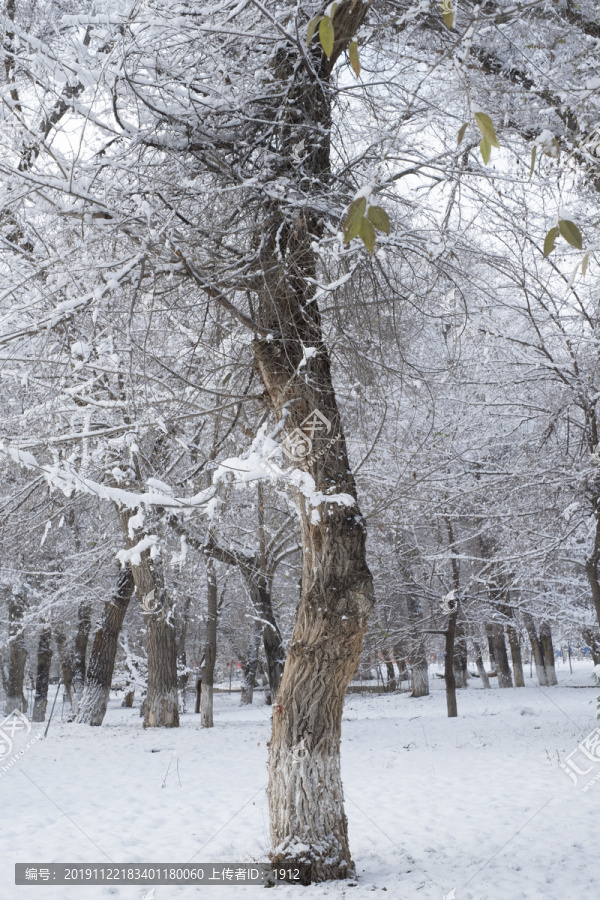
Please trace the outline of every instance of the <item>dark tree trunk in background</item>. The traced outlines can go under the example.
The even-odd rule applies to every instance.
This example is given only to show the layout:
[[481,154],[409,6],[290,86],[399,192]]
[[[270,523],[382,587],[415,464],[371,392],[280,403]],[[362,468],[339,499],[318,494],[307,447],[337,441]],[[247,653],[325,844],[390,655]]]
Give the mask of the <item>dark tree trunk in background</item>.
[[445,636],[445,656],[444,675],[445,681],[448,717],[457,717],[456,679],[455,674],[455,658],[457,633],[462,639],[463,625],[461,620],[460,587],[460,564],[455,555],[455,538],[453,521],[449,515],[445,512],[444,517],[448,538],[448,544],[451,557],[452,582],[456,608],[448,615]]
[[185,535],[191,546],[224,564],[238,567],[250,596],[253,611],[262,623],[262,634],[271,698],[275,696],[278,690],[285,662],[285,652],[282,636],[273,611],[271,590],[272,578],[264,573],[260,552],[252,556],[239,553],[218,544],[212,536],[205,545],[184,529],[176,520],[172,519],[171,524],[178,532]]
[[549,687],[557,684],[557,680],[555,666],[555,657],[550,626],[548,622],[542,622],[540,626],[540,639],[542,646],[545,671]]
[[[279,689],[285,663],[285,650],[281,633],[273,612],[270,583],[259,577],[252,577],[242,568],[242,572],[251,595],[253,608],[256,614],[262,621],[262,634],[271,698],[275,698]],[[255,567],[253,571],[254,575],[259,574]]]
[[493,638],[491,633],[490,626],[486,624],[486,633],[488,644],[488,651],[490,659],[490,671],[495,674],[497,674],[497,663],[495,654]]
[[454,670],[454,646],[458,613],[458,608],[449,615],[445,635],[445,649],[444,674],[446,691],[447,709],[448,717],[457,717],[458,714],[457,709],[456,684]]
[[423,631],[423,615],[417,585],[413,582],[409,570],[405,567],[402,571],[406,587],[406,600],[411,633],[409,640],[408,659],[411,671],[412,681],[412,697],[416,698],[429,695],[428,659],[426,637]]
[[582,637],[586,644],[590,649],[592,656],[593,662],[595,666],[600,664],[600,631],[591,628],[587,628],[582,631]]
[[37,670],[34,705],[32,720],[35,722],[43,722],[45,719],[45,715],[47,703],[50,671],[52,656],[52,632],[50,626],[45,626],[40,634],[38,645],[37,664]]
[[387,676],[385,688],[386,692],[393,692],[397,689],[395,672],[391,650],[387,649],[384,652],[384,657],[386,668],[386,672]]
[[69,701],[71,712],[69,717],[71,721],[76,714],[78,710],[74,703],[72,684],[74,671],[74,665],[70,650],[70,647],[64,632],[62,624],[56,628],[54,635],[61,669],[61,679]]
[[78,625],[74,645],[72,679],[72,692],[71,703],[74,715],[76,714],[84,689],[86,674],[86,657],[91,625],[91,609],[88,603],[81,603],[78,610]]
[[242,678],[240,705],[250,705],[253,701],[253,693],[256,682],[256,677],[258,668],[260,639],[263,630],[261,622],[257,621],[254,626],[252,636],[245,659],[242,662],[243,680]]
[[493,647],[496,664],[496,669],[499,688],[513,688],[512,676],[509,664],[503,626],[499,623],[495,623],[488,624],[489,634]]
[[540,686],[548,686],[548,681],[544,661],[544,656],[542,644],[538,635],[533,617],[530,613],[523,611],[522,616],[529,638],[535,663],[538,682]]
[[468,687],[468,668],[467,645],[463,621],[457,621],[454,646],[453,663],[456,688],[463,689]]
[[478,642],[473,637],[472,640],[475,657],[477,670],[482,682],[483,689],[490,689],[490,685],[489,678],[484,665],[481,648]]
[[131,570],[128,564],[125,569],[119,569],[117,588],[113,598],[105,604],[100,626],[94,635],[84,688],[75,722],[97,726],[101,725],[107,708],[118,645],[119,636],[130,601],[134,591],[134,582]]
[[[489,536],[479,535],[479,542],[482,555],[487,562],[485,569],[488,580],[488,589],[490,597],[495,609],[500,611],[510,627],[513,611],[509,603],[509,591],[507,585],[507,577],[498,562],[496,542]],[[486,628],[490,649],[490,660],[493,656],[493,668],[497,675],[499,688],[505,688],[514,687],[508,658],[504,630],[504,625],[500,622],[494,621],[487,624]],[[518,637],[514,649],[518,669],[515,673],[515,678],[523,683],[523,672]]]
[[15,709],[24,712],[27,707],[27,703],[24,693],[24,681],[27,653],[23,628],[23,618],[27,603],[26,591],[22,588],[15,588],[8,597],[9,638],[8,671],[4,686],[5,690],[5,715],[9,714]]
[[513,669],[515,687],[523,687],[525,686],[519,633],[512,623],[507,623],[507,632],[511,654]]
[[403,643],[397,643],[393,649],[393,654],[398,670],[398,689],[401,690],[403,681],[409,682],[409,674],[407,666],[406,654],[406,650]]
[[214,672],[216,662],[217,650],[218,588],[214,560],[211,555],[207,555],[206,561],[207,581],[207,601],[206,640],[204,652],[204,664],[201,671],[202,677],[201,706],[201,727],[211,728],[214,726],[213,707]]
[[[506,618],[506,631],[510,648],[513,667],[513,671],[515,687],[525,687],[524,676],[520,643],[520,635],[514,623],[514,610],[508,602],[500,605],[500,610]],[[503,593],[506,600],[509,601],[509,592],[506,588]]]
[[262,633],[269,683],[269,704],[277,696],[285,662],[285,652],[282,636],[274,615],[272,603],[272,588],[275,570],[272,563],[270,572],[267,557],[267,540],[265,520],[264,493],[260,480],[257,485],[259,549],[252,570],[246,569],[245,578],[255,612],[262,621]]
[[189,679],[189,673],[187,669],[186,644],[187,635],[191,605],[191,598],[189,595],[184,603],[183,614],[179,626],[177,638],[177,656],[178,678],[178,688],[181,701],[182,712],[185,713],[187,709],[187,687]]
[[[590,556],[585,563],[585,569],[591,591],[591,598],[595,611],[599,626],[600,624],[600,580],[598,571],[598,567],[600,563],[600,498],[599,481],[600,477],[596,473],[595,482],[595,489],[592,495],[592,504],[596,521],[593,550]],[[595,423],[595,414],[592,406],[592,417]],[[592,445],[597,443],[596,438],[592,438]],[[597,426],[594,424],[594,432]]]

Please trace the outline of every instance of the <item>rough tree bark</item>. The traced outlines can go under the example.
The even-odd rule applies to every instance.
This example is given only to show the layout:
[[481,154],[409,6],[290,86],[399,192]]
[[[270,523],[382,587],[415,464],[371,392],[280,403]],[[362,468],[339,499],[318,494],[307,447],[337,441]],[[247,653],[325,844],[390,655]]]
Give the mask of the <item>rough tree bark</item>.
[[217,648],[218,589],[214,560],[212,556],[207,554],[206,560],[207,582],[207,603],[206,640],[204,652],[204,664],[201,671],[202,679],[201,704],[201,726],[209,728],[214,727],[213,707],[214,670],[216,662]]
[[35,722],[43,722],[45,719],[45,715],[47,703],[50,671],[52,656],[52,632],[50,626],[46,625],[42,630],[39,637],[37,660],[37,671],[33,712],[32,719]]
[[153,598],[148,604],[157,602],[156,610],[144,614],[146,629],[146,640],[148,675],[148,685],[144,711],[144,727],[179,727],[179,708],[177,666],[177,648],[175,622],[169,603],[165,587],[161,559],[151,559],[150,551],[146,550],[141,555],[140,565],[131,567],[136,588],[136,594],[141,598]]
[[75,722],[97,726],[101,725],[107,708],[120,631],[134,590],[134,582],[131,570],[128,564],[125,569],[119,569],[117,588],[114,595],[105,605],[100,626],[94,636],[84,689]]

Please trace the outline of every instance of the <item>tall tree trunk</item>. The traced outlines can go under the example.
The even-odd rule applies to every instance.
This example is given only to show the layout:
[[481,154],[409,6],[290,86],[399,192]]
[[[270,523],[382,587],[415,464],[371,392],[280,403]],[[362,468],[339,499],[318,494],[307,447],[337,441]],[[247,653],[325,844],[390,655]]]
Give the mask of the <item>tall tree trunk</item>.
[[[253,341],[254,356],[267,401],[285,431],[284,450],[298,475],[296,500],[301,519],[302,555],[302,586],[293,634],[273,713],[273,729],[269,749],[269,800],[273,863],[305,860],[311,863],[314,882],[345,877],[352,871],[340,769],[341,718],[346,690],[359,663],[368,616],[373,603],[373,583],[366,559],[366,529],[360,509],[333,385],[329,353],[324,341],[315,289],[318,279],[314,242],[323,234],[324,222],[321,210],[303,202],[291,218],[285,201],[272,200],[265,210],[265,219],[256,225],[261,237],[258,266],[264,283],[257,291],[257,317],[261,336]],[[285,83],[287,104],[276,113],[281,177],[288,178],[294,149],[301,140],[308,149],[294,177],[302,184],[320,180],[324,189],[330,177],[331,90],[328,84],[333,65],[361,26],[370,4],[342,0],[334,14],[335,45],[329,60],[314,41],[308,52],[319,76],[315,78],[292,43],[282,44],[273,55],[272,74]]]
[[493,648],[496,664],[496,668],[499,688],[513,688],[512,676],[508,660],[504,631],[503,626],[499,623],[495,622],[487,625],[488,632]]
[[536,667],[536,671],[538,682],[540,686],[548,686],[548,681],[544,661],[544,656],[542,644],[538,635],[533,617],[530,613],[523,611],[522,616],[529,638]]
[[214,560],[211,555],[207,555],[206,561],[207,581],[207,607],[206,630],[206,640],[204,652],[204,664],[202,668],[201,715],[201,727],[211,728],[214,726],[213,705],[214,671],[216,662],[217,650],[218,588]]
[[552,639],[551,630],[549,623],[544,621],[540,626],[540,638],[542,646],[544,662],[544,666],[549,687],[557,684],[557,680],[555,666],[555,657]]
[[75,714],[77,710],[82,696],[85,683],[86,671],[86,658],[89,636],[91,628],[91,610],[90,605],[86,603],[82,603],[79,607],[78,612],[78,625],[74,645],[72,677],[72,697],[70,697],[72,708]]
[[75,722],[97,726],[101,725],[107,708],[118,645],[119,636],[130,601],[134,591],[134,581],[130,566],[119,570],[116,592],[111,600],[106,602],[100,626],[94,636],[84,688]]
[[[281,417],[285,408],[290,437],[307,433],[314,411],[324,418],[327,438],[315,431],[310,438],[313,452],[297,461],[313,478],[317,498],[313,504],[299,491],[296,499],[300,510],[303,557],[301,593],[293,635],[273,713],[273,730],[269,748],[269,781],[268,792],[274,864],[293,861],[311,862],[313,881],[347,877],[352,871],[340,769],[341,718],[346,690],[359,663],[367,620],[373,601],[372,579],[366,562],[365,527],[360,511],[332,383],[328,353],[322,339],[316,303],[304,306],[302,294],[297,294],[283,281],[265,293],[261,313],[262,325],[270,323],[276,337],[271,341],[254,341],[258,368],[276,414]],[[264,240],[273,247],[273,257],[262,265],[264,272],[276,272],[280,265],[275,248],[286,221],[272,223]],[[294,246],[295,240],[288,231],[288,250],[294,267],[306,271],[313,250]],[[305,346],[318,348],[298,375]],[[301,223],[297,227],[308,238]],[[298,748],[305,750],[299,759]]]
[[9,636],[9,648],[8,671],[5,684],[5,714],[9,714],[14,710],[24,711],[27,707],[27,703],[24,692],[24,681],[27,652],[23,627],[23,618],[27,603],[27,596],[24,588],[14,588],[8,598]]
[[45,719],[45,715],[47,703],[50,671],[52,656],[52,632],[50,626],[46,625],[42,630],[39,637],[37,660],[37,670],[34,705],[32,720],[35,722],[43,722]]

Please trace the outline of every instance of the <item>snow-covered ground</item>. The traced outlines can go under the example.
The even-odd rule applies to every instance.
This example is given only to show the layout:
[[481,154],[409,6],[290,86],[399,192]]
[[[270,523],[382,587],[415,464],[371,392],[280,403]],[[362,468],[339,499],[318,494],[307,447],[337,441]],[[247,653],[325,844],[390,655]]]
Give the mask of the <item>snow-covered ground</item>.
[[[432,695],[416,700],[406,695],[349,695],[345,709],[342,753],[347,815],[358,881],[299,887],[277,885],[278,896],[359,900],[382,890],[395,900],[442,900],[445,894],[460,900],[592,900],[599,895],[600,859],[596,842],[600,809],[600,780],[586,792],[572,783],[559,764],[596,725],[596,691],[591,686],[592,664],[584,661],[558,667],[559,687],[541,689],[531,682],[521,689],[483,691],[475,678],[458,694],[459,718],[447,719],[443,683],[431,670]],[[35,742],[9,770],[0,775],[0,900],[57,900],[114,898],[141,900],[150,889],[137,886],[98,887],[14,886],[14,862],[237,862],[267,860],[268,826],[265,791],[270,712],[259,695],[255,707],[240,709],[239,695],[216,694],[214,730],[200,730],[198,715],[185,715],[180,730],[144,731],[137,710],[124,710],[113,700],[102,729],[53,721],[47,739]],[[238,885],[213,887],[157,886],[153,900],[186,900],[210,893],[218,900],[264,897],[264,888]]]

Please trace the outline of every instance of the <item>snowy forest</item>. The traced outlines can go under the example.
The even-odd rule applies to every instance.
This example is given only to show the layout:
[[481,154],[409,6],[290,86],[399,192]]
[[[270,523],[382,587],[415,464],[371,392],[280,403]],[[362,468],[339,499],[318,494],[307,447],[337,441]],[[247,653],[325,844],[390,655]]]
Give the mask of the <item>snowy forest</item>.
[[[0,704],[0,897],[29,899],[34,889],[15,884],[15,863],[264,862],[284,872],[276,889],[288,896],[295,866],[315,898],[365,898],[375,889],[397,899],[565,900],[597,895],[600,866],[593,848],[600,774],[600,363],[600,10],[597,0],[168,0],[4,0],[0,4]],[[196,898],[202,886],[85,886],[46,884],[43,897]],[[217,896],[259,896],[257,886],[229,882]]]

